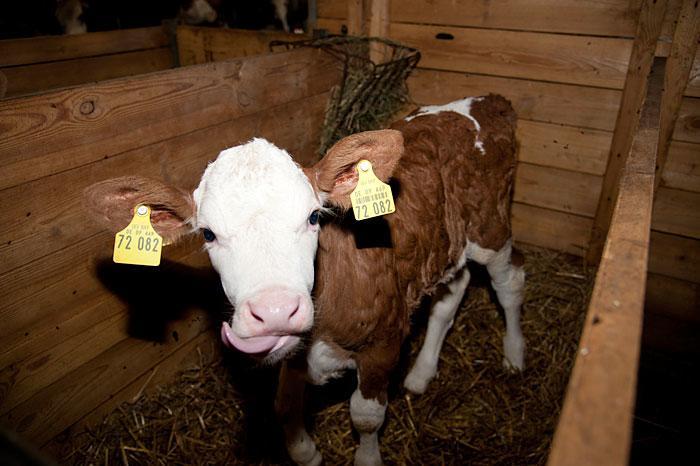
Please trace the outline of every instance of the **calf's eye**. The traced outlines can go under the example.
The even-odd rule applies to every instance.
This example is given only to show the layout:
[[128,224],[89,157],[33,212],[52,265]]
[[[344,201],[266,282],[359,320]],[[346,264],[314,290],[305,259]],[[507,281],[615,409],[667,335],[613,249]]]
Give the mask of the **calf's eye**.
[[205,241],[210,242],[214,241],[216,238],[216,236],[210,229],[204,228],[201,230]]
[[315,225],[318,223],[320,214],[318,210],[316,210],[312,212],[308,219],[309,224],[311,225]]

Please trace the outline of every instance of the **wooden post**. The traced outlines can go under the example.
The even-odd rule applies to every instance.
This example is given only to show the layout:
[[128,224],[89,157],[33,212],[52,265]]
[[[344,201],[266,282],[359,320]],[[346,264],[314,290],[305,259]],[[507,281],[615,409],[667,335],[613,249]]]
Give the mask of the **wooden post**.
[[[389,0],[372,0],[370,24],[370,36],[375,37],[387,37],[389,30],[389,8],[390,4]],[[388,49],[384,44],[374,43],[370,49],[370,58],[375,64],[379,64],[387,60]]]
[[611,223],[582,334],[576,359],[548,461],[548,466],[626,466],[629,460],[643,314],[653,199],[653,191],[663,71],[663,59],[659,59],[650,78],[649,89],[639,126],[634,134],[630,154],[622,171]]
[[365,13],[364,0],[348,0],[347,6],[348,10],[348,34],[350,35],[361,36],[366,35],[365,26]]
[[633,132],[639,121],[639,114],[646,91],[647,81],[665,14],[667,0],[645,0],[641,7],[634,44],[631,54],[620,107],[618,113],[606,170],[595,217],[587,260],[591,263],[597,263],[600,257],[608,230],[617,193],[617,186],[631,146]]
[[656,169],[655,192],[659,187],[672,136],[682,101],[684,92],[687,86],[700,37],[700,6],[696,0],[684,0],[678,18],[670,53],[667,61],[664,85],[664,93],[662,98],[659,143]]

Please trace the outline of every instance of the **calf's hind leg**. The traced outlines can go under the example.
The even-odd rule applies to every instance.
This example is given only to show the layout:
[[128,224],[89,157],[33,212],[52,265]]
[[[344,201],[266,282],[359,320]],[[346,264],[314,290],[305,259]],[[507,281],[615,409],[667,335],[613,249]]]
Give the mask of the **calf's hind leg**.
[[504,358],[503,363],[505,367],[521,370],[524,368],[524,353],[525,345],[520,326],[520,313],[523,297],[525,275],[522,263],[522,256],[517,251],[513,251],[510,239],[505,246],[493,256],[486,266],[491,279],[491,283],[499,301],[504,310],[506,323],[506,332],[503,340],[504,350]]
[[433,299],[425,340],[418,356],[412,368],[404,381],[404,385],[411,393],[420,394],[425,392],[428,384],[436,374],[440,351],[447,333],[453,324],[455,314],[458,309],[470,279],[469,271],[465,266],[447,286],[447,291],[440,296]]

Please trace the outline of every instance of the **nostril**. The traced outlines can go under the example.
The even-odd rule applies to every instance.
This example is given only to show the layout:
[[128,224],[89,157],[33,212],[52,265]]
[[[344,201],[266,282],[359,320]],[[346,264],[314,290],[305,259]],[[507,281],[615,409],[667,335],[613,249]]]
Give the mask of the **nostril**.
[[262,318],[252,310],[250,312],[253,317],[257,320],[262,323],[264,323],[264,319]]
[[298,312],[299,308],[299,306],[297,306],[289,316],[289,319],[293,318],[296,313]]

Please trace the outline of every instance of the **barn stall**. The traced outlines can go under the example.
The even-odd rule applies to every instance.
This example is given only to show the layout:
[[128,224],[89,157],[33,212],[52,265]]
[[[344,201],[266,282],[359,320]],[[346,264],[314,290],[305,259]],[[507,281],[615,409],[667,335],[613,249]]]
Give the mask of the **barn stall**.
[[[423,401],[395,392],[383,441],[385,459],[398,463],[454,463],[470,460],[483,464],[554,464],[625,464],[629,455],[643,307],[646,345],[681,357],[697,353],[698,295],[698,108],[697,12],[692,1],[526,2],[376,1],[317,1],[317,27],[351,34],[385,36],[419,49],[423,57],[408,86],[417,105],[443,103],[463,96],[497,92],[511,99],[519,115],[520,154],[512,214],[516,240],[524,245],[534,287],[527,291],[523,327],[531,349],[523,378],[509,378],[487,353],[498,347],[500,322],[486,291],[469,299],[445,352],[441,376]],[[196,442],[222,448],[224,437],[196,437],[194,431],[213,432],[210,419],[184,415],[183,425],[153,410],[153,402],[176,410],[173,392],[184,394],[185,406],[196,400],[226,400],[227,412],[214,420],[235,434],[234,456],[215,457],[221,462],[284,462],[284,452],[267,453],[246,430],[273,420],[261,405],[246,400],[239,373],[272,384],[273,374],[234,359],[226,364],[241,371],[222,372],[213,324],[223,310],[217,297],[217,283],[196,241],[165,251],[166,262],[158,272],[118,268],[109,262],[113,238],[82,215],[80,193],[90,183],[126,173],[144,173],[190,188],[219,149],[263,135],[295,155],[302,165],[313,161],[330,88],[341,78],[335,62],[322,52],[303,49],[230,61],[230,41],[216,31],[191,28],[169,35],[145,34],[167,60],[126,73],[137,76],[1,101],[4,228],[2,243],[2,419],[4,425],[63,461],[158,462],[154,447],[139,435],[166,423],[173,439],[163,441],[201,455]],[[350,461],[353,444],[345,404],[331,401],[316,407],[321,448],[330,463]],[[54,59],[24,60],[7,60],[8,96],[81,83],[63,80],[11,93],[14,69]],[[512,421],[525,416],[551,420],[516,444],[512,432],[526,427]],[[470,411],[435,409],[447,392],[456,404],[479,400]],[[577,358],[556,435],[552,434],[573,358]],[[590,275],[602,252],[597,283],[585,318]],[[482,438],[461,438],[487,419],[502,426],[478,432]],[[81,431],[94,441],[93,446],[63,448]],[[101,55],[79,46],[71,70],[86,56]],[[457,390],[445,381],[463,377],[468,390]],[[528,244],[581,257],[568,260]],[[217,62],[141,75],[176,65]],[[223,385],[196,391],[202,380]],[[550,403],[545,415],[530,408]],[[133,291],[131,283],[140,284],[148,293]],[[85,81],[117,77],[99,74]],[[487,449],[484,437],[499,447]],[[660,177],[653,173],[661,160]]]

